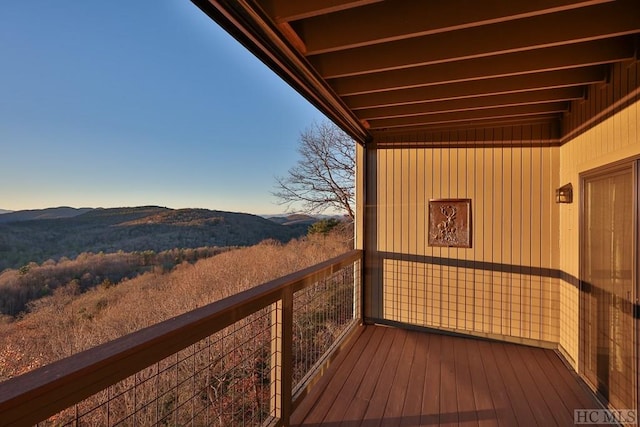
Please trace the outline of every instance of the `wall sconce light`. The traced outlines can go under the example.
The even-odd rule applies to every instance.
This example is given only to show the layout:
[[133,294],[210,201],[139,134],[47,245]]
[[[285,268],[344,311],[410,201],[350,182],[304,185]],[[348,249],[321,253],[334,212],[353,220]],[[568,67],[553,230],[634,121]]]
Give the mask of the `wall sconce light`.
[[572,203],[573,199],[573,192],[572,183],[567,183],[569,184],[564,185],[556,190],[556,203]]

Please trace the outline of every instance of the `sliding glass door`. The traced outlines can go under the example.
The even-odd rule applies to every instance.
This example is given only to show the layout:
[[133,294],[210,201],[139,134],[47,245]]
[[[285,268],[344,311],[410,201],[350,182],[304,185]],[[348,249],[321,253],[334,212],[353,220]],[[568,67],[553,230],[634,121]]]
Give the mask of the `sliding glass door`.
[[636,236],[637,210],[635,206],[637,189],[633,162],[621,168],[601,174],[588,176],[583,179],[583,208],[581,272],[582,276],[581,309],[581,364],[582,372],[594,388],[617,409],[635,408],[637,399],[635,353],[634,303],[636,295],[635,271],[636,265]]

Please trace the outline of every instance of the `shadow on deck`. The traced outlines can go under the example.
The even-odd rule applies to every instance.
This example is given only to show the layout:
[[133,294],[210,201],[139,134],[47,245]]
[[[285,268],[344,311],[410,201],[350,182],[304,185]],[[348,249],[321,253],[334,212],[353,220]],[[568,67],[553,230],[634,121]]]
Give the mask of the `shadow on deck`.
[[420,332],[380,326],[364,326],[340,354],[324,376],[294,412],[290,424],[302,426],[442,426],[446,425],[561,426],[573,425],[574,408],[602,408],[594,396],[554,351],[514,344]]

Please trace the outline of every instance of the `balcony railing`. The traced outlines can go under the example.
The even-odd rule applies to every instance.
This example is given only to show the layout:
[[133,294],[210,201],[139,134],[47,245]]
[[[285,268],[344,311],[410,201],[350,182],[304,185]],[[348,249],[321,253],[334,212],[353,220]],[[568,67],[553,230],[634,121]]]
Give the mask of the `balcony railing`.
[[331,260],[256,287],[94,348],[0,383],[0,419],[2,425],[192,425],[286,425],[292,410],[340,343],[360,321],[360,299],[361,251],[352,251]]

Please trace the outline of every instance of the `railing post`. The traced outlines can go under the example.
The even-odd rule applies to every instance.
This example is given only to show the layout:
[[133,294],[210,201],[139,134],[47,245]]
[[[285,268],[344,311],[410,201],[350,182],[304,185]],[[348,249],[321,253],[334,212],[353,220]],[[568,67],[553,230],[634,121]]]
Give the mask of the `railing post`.
[[288,287],[285,291],[283,297],[283,316],[282,353],[283,357],[282,364],[282,420],[284,425],[288,427],[292,408],[293,370],[293,287]]
[[271,332],[272,336],[271,345],[271,414],[280,420],[279,425],[288,426],[292,407],[292,384],[293,354],[292,350],[293,344],[293,287],[288,287],[283,292],[282,299],[273,304],[271,319]]

